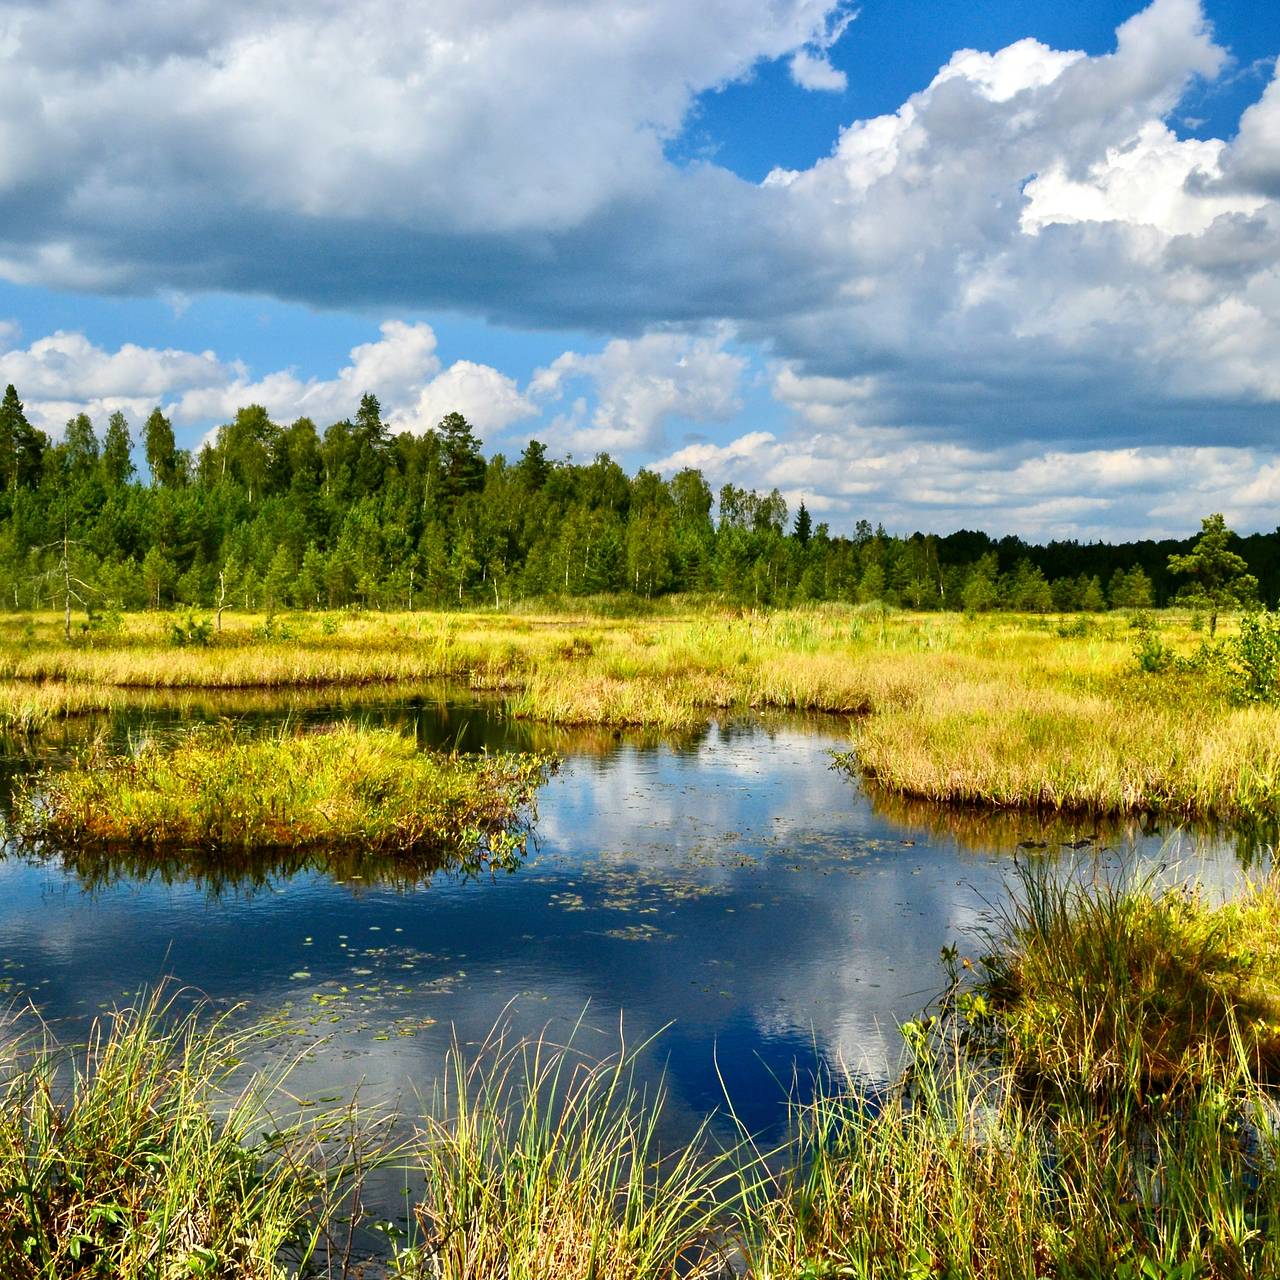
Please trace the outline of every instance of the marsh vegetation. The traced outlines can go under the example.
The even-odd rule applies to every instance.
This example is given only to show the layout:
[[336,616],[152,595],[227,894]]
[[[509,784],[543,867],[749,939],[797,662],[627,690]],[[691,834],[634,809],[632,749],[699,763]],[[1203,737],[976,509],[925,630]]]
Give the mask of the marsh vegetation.
[[300,614],[272,620],[228,614],[221,634],[200,645],[172,646],[164,617],[129,617],[116,635],[67,646],[55,618],[0,624],[0,668],[8,726],[30,730],[68,713],[117,705],[142,693],[412,686],[443,678],[502,699],[511,715],[559,725],[641,726],[671,732],[694,728],[716,712],[784,708],[849,715],[851,751],[844,762],[893,792],[934,801],[1107,813],[1152,812],[1230,820],[1274,814],[1280,801],[1280,710],[1275,703],[1280,642],[1270,614],[1228,620],[1211,642],[1197,614],[1118,614],[1072,623],[1041,616],[914,614],[873,607],[828,606],[742,616],[708,607],[618,619],[590,614]]
[[[153,999],[95,1024],[88,1049],[69,1053],[11,1036],[5,1050],[5,1114],[0,1163],[30,1194],[7,1197],[0,1212],[0,1248],[14,1277],[207,1275],[234,1280],[282,1275],[308,1259],[347,1275],[360,1180],[378,1166],[398,1169],[413,1200],[407,1226],[392,1231],[382,1265],[398,1278],[556,1275],[621,1280],[720,1275],[730,1257],[754,1280],[950,1276],[960,1280],[1165,1276],[1264,1277],[1280,1275],[1280,1128],[1275,1121],[1275,1002],[1280,983],[1272,881],[1221,902],[1194,885],[1131,873],[1100,878],[1096,863],[1055,868],[1029,863],[975,956],[944,949],[938,999],[904,1027],[901,1072],[881,1084],[830,1072],[809,1100],[797,1100],[786,1140],[764,1146],[745,1130],[727,1147],[702,1131],[673,1148],[659,1138],[665,1091],[637,1087],[632,1048],[601,1059],[546,1038],[457,1046],[412,1139],[390,1143],[379,1120],[338,1107],[295,1119],[282,1076],[244,1075],[245,1035]],[[1169,972],[1194,974],[1186,984],[1160,979]],[[259,1138],[262,1115],[277,1121]]]
[[537,756],[468,756],[420,750],[414,740],[395,731],[343,723],[320,730],[240,737],[228,723],[190,728],[172,741],[146,737],[123,754],[92,747],[72,764],[29,777],[16,798],[16,832],[23,840],[47,842],[71,851],[155,850],[336,850],[387,855],[434,854],[460,865],[506,865],[523,850],[527,832],[526,812],[555,761]]

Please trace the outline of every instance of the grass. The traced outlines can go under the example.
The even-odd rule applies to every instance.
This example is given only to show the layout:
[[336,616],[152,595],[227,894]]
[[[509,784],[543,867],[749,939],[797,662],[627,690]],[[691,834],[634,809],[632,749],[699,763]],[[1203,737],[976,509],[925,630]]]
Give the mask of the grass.
[[980,1280],[1032,1280],[1036,1277],[1236,1278],[1280,1276],[1280,1138],[1271,1077],[1278,1029],[1272,1025],[1280,975],[1274,884],[1265,883],[1215,907],[1193,886],[1162,890],[1152,877],[1102,881],[1041,864],[1023,867],[1022,892],[1003,906],[987,955],[975,963],[947,950],[948,990],[932,1013],[903,1026],[909,1056],[902,1075],[882,1090],[839,1080],[797,1111],[793,1140],[775,1174],[745,1181],[741,1228],[751,1276],[761,1280],[816,1280],[820,1277]]
[[1004,906],[990,953],[979,962],[979,987],[992,1008],[1000,1057],[1024,1078],[1057,1082],[1069,1078],[1090,1091],[1124,1090],[1137,1095],[1201,1073],[1228,1074],[1241,1063],[1254,1075],[1272,1079],[1280,1066],[1280,879],[1273,873],[1216,906],[1194,884],[1160,888],[1153,875],[1138,881],[1127,875],[1093,876],[1086,882],[1033,863],[1022,868],[1022,894]]
[[476,1280],[480,1277],[561,1277],[588,1280],[666,1280],[677,1275],[692,1280],[723,1275],[724,1255],[715,1238],[721,1221],[722,1191],[734,1174],[723,1156],[703,1154],[701,1137],[665,1157],[657,1142],[666,1089],[647,1097],[635,1086],[634,1065],[644,1046],[598,1061],[540,1039],[508,1045],[499,1037],[468,1059],[455,1044],[433,1112],[417,1144],[427,1191],[414,1213],[419,1241],[400,1253],[396,1274],[408,1280]]
[[897,795],[945,803],[1114,815],[1152,813],[1230,822],[1280,815],[1280,706],[1235,704],[1215,679],[1176,670],[1142,675],[1133,654],[1140,638],[1154,635],[1169,653],[1193,654],[1202,639],[1185,613],[1159,615],[1155,632],[1135,632],[1126,616],[1108,615],[1077,629],[1038,616],[914,614],[832,604],[749,616],[679,600],[660,612],[636,617],[538,613],[299,614],[272,621],[228,614],[209,647],[170,647],[165,615],[130,615],[115,635],[91,633],[69,646],[60,641],[58,618],[0,622],[0,727],[33,730],[75,710],[116,706],[130,693],[406,689],[442,679],[503,698],[513,715],[549,725],[641,726],[671,732],[694,729],[718,711],[776,708],[849,715],[852,748],[843,762]]
[[[1216,905],[1194,887],[1163,889],[1150,876],[1105,881],[1043,864],[1029,865],[976,962],[944,951],[946,992],[927,1015],[906,1024],[903,1071],[880,1085],[829,1074],[812,1101],[795,1106],[792,1133],[782,1147],[709,1149],[705,1129],[688,1144],[665,1150],[659,1141],[665,1089],[639,1090],[633,1068],[645,1044],[598,1062],[542,1039],[509,1044],[499,1035],[470,1055],[455,1047],[420,1132],[407,1145],[372,1158],[401,1167],[420,1196],[384,1267],[399,1280],[659,1280],[718,1276],[732,1254],[749,1280],[1086,1280],[1272,1280],[1280,1275],[1280,1134],[1266,1030],[1257,1025],[1280,971],[1270,882]],[[345,1230],[358,1138],[331,1145],[332,1115],[255,1144],[250,1137],[278,1081],[231,1085],[246,1044],[223,1021],[206,1030],[152,1000],[97,1024],[87,1051],[6,1050],[0,1121],[0,1274],[20,1280],[89,1276],[275,1278]]]
[[146,738],[124,755],[91,748],[69,767],[48,770],[23,782],[15,803],[17,832],[28,842],[47,842],[65,850],[190,850],[353,849],[372,854],[405,855],[432,850],[467,864],[480,855],[499,865],[523,849],[526,831],[522,816],[553,763],[546,757],[513,755],[472,757],[419,750],[413,738],[391,729],[364,728],[348,723],[312,732],[282,732],[259,738],[238,737],[229,726],[198,726],[172,740]]
[[225,1017],[205,1024],[195,1012],[180,1013],[173,1000],[157,993],[134,1008],[95,1021],[86,1044],[75,1050],[62,1049],[43,1031],[8,1039],[0,1063],[0,1274],[8,1280],[209,1277],[224,1280],[281,1280],[314,1255],[340,1199],[342,1158],[328,1144],[331,1121],[280,1126],[270,1120],[272,1109],[283,1102],[284,1073],[256,1076],[238,1089],[233,1081],[242,1052],[261,1032],[234,1033]]

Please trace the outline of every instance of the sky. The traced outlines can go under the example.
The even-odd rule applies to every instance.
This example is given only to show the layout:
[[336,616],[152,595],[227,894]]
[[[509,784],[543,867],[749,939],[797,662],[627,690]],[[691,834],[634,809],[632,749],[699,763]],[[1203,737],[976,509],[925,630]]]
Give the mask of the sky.
[[425,431],[453,409],[467,414],[489,451],[516,455],[531,436],[582,462],[605,450],[630,469],[700,467],[711,483],[778,489],[842,533],[864,518],[898,532],[976,528],[1040,539],[1186,535],[1212,510],[1243,531],[1280,525],[1280,6],[1255,0],[1117,3],[789,0],[319,0],[0,0],[0,383],[14,382],[31,418],[56,437],[73,413],[124,410],[135,425],[160,404],[189,448],[246,403],[261,403],[282,423],[306,413],[324,429],[374,391],[395,430]]

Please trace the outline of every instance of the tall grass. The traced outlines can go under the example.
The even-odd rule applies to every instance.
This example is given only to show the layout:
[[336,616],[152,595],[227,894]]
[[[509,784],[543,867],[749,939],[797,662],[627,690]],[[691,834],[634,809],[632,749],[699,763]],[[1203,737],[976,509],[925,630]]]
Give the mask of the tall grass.
[[610,1059],[593,1060],[540,1038],[509,1045],[500,1037],[470,1060],[455,1045],[419,1148],[427,1189],[415,1213],[421,1239],[399,1255],[397,1274],[409,1280],[527,1280],[551,1276],[575,1280],[669,1280],[721,1275],[725,1259],[715,1233],[722,1222],[721,1192],[733,1175],[725,1157],[704,1154],[702,1134],[674,1152],[664,1153],[658,1141],[666,1088],[647,1095],[634,1082],[637,1051],[621,1050]]
[[466,862],[480,852],[498,864],[522,850],[526,832],[521,816],[554,762],[534,756],[469,757],[422,751],[408,734],[347,723],[312,733],[283,730],[269,737],[239,738],[230,726],[198,726],[171,742],[147,738],[121,756],[92,747],[70,768],[51,769],[25,781],[15,803],[17,829],[28,841],[45,841],[73,850],[129,845],[146,848],[356,848],[370,853],[397,854],[436,849]]
[[773,1176],[747,1179],[742,1232],[751,1276],[772,1280],[826,1277],[981,1280],[1030,1280],[1034,1277],[1274,1277],[1280,1274],[1280,1130],[1270,1073],[1276,1028],[1258,1018],[1280,973],[1273,885],[1259,886],[1216,908],[1194,890],[1162,890],[1153,878],[1101,881],[1038,865],[1023,870],[1023,892],[1008,902],[990,940],[993,950],[975,964],[947,951],[948,987],[933,1013],[903,1026],[909,1054],[902,1075],[883,1090],[840,1081],[797,1110],[794,1142]]
[[[992,929],[989,953],[972,961],[944,951],[944,994],[928,1013],[906,1024],[903,1071],[879,1085],[835,1074],[794,1112],[793,1131],[783,1147],[712,1149],[704,1127],[688,1145],[662,1146],[665,1087],[639,1088],[635,1068],[646,1044],[599,1062],[543,1039],[511,1043],[498,1034],[473,1054],[455,1046],[421,1132],[394,1156],[421,1191],[410,1234],[384,1263],[399,1280],[658,1280],[721,1276],[730,1257],[750,1280],[1083,1280],[1099,1277],[1229,1280],[1280,1278],[1280,1113],[1255,1002],[1277,976],[1274,887],[1265,883],[1221,904],[1145,877],[1106,881],[1035,865]],[[0,1085],[0,1275],[17,1280],[110,1277],[276,1280],[342,1234],[343,1189],[369,1143],[357,1133],[331,1145],[342,1116],[254,1140],[281,1077],[233,1086],[246,1043],[223,1020],[206,1027],[154,999],[100,1023],[79,1052],[6,1045]]]
[[1024,1078],[1140,1096],[1204,1074],[1231,1075],[1241,1068],[1258,1077],[1272,1078],[1280,1066],[1280,880],[1273,873],[1216,906],[1194,884],[1161,886],[1156,872],[1071,875],[1034,861],[1020,867],[1021,892],[1004,903],[988,949],[977,964],[979,987],[992,1012],[981,1028],[990,1032],[1001,1059]]
[[331,1118],[299,1124],[273,1119],[273,1111],[288,1107],[282,1072],[236,1085],[237,1063],[258,1032],[235,1033],[225,1017],[205,1024],[195,1012],[180,1013],[172,997],[155,992],[137,1007],[96,1020],[82,1048],[62,1049],[45,1033],[7,1041],[0,1066],[0,1274],[7,1280],[216,1278],[220,1280],[281,1280],[315,1255],[342,1195],[342,1157],[329,1144]]

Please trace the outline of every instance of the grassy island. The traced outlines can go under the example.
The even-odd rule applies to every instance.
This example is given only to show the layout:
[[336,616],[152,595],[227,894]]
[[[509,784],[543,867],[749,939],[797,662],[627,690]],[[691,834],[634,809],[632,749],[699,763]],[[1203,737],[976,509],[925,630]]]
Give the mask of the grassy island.
[[171,741],[146,738],[129,753],[113,755],[91,749],[70,767],[50,770],[25,783],[16,805],[19,834],[72,850],[101,848],[280,849],[353,848],[384,856],[435,850],[465,863],[482,850],[487,859],[501,861],[524,846],[524,813],[553,763],[537,756],[466,756],[420,751],[413,739],[395,731],[346,724],[316,731],[279,733],[268,737],[238,737],[227,727],[195,727]]

